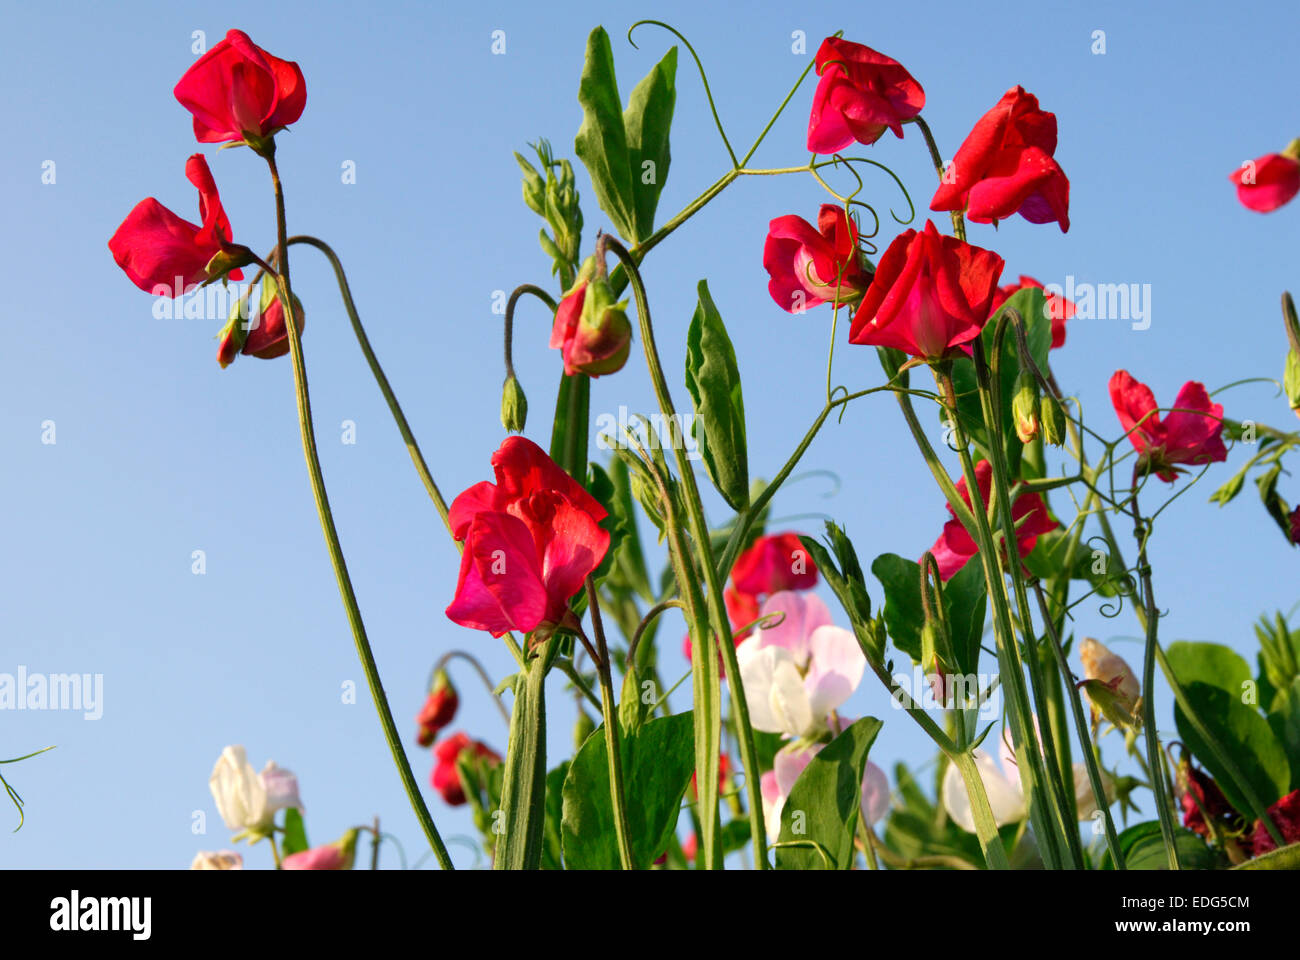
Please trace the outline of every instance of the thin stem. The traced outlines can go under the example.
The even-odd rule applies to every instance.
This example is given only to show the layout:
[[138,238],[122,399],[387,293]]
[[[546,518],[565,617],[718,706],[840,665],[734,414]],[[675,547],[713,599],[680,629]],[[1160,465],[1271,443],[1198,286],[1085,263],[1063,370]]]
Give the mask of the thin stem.
[[[701,554],[701,565],[708,591],[706,600],[714,634],[695,638],[710,668],[715,664],[710,647],[715,643],[720,648],[727,670],[727,677],[749,796],[749,813],[756,863],[767,864],[766,837],[762,815],[762,802],[754,735],[727,612],[724,605],[722,584],[710,550],[711,539],[692,465],[683,446],[675,443],[674,448],[683,487],[692,537]],[[618,258],[630,276],[636,299],[644,351],[660,409],[669,423],[679,423],[668,389],[656,347],[646,292],[636,264],[627,250],[613,238],[603,235],[601,240]],[[702,800],[711,800],[712,808],[704,811],[710,820],[717,817],[716,754],[704,775],[713,779],[700,784]]]
[[1139,546],[1138,562],[1146,620],[1146,631],[1142,688],[1143,694],[1143,722],[1151,787],[1155,800],[1170,870],[1181,870],[1176,845],[1176,829],[1169,803],[1169,792],[1165,780],[1158,734],[1155,721],[1154,677],[1159,612],[1155,604],[1150,565],[1147,556],[1147,545],[1149,530],[1142,520],[1139,510],[1136,492],[1131,500],[1135,529],[1135,537]]
[[506,724],[510,724],[510,715],[500,697],[496,692],[496,687],[479,660],[465,651],[454,650],[446,653],[435,663],[434,672],[445,667],[448,662],[453,659],[461,659],[470,665],[482,682]]
[[[928,147],[934,167],[941,182],[944,180],[945,168],[942,157],[932,132],[927,122],[919,115],[911,120],[905,122],[915,123],[921,131]],[[966,237],[964,214],[959,210],[953,210],[951,214],[954,236],[965,243]]]
[[268,162],[275,195],[280,272],[277,277],[277,288],[284,316],[293,370],[301,437],[315,502],[360,661],[391,753],[411,805],[440,864],[445,869],[452,869],[452,863],[413,775],[399,736],[366,633],[329,504],[315,438],[305,362],[289,281],[286,220],[283,190],[274,158],[270,157]]
[[615,821],[616,836],[621,865],[624,870],[636,869],[631,843],[631,835],[627,817],[622,764],[619,723],[617,716],[609,652],[603,627],[596,587],[589,574],[586,579],[586,587],[593,628],[596,640],[597,666],[601,689],[602,710],[609,767],[611,798]]
[[[330,246],[314,236],[299,235],[287,240],[283,245],[303,244],[314,247],[326,256],[334,271],[344,305],[355,335],[374,378],[384,397],[422,483],[459,551],[463,551],[463,543],[456,541],[450,524],[448,507],[432,475],[400,404],[372,348],[357,311],[341,261]],[[512,634],[508,633],[503,637],[517,663],[522,666],[524,662],[522,651]],[[287,265],[287,254],[283,259]]]
[[1109,808],[1109,802],[1097,763],[1087,720],[1083,710],[1081,699],[1061,643],[1055,622],[1050,612],[1046,595],[1040,582],[1034,581],[1034,588],[1047,633],[1061,673],[1062,687],[1069,698],[1077,731],[1083,751],[1085,764],[1097,807],[1102,812],[1107,845],[1117,870],[1126,870],[1125,860]]

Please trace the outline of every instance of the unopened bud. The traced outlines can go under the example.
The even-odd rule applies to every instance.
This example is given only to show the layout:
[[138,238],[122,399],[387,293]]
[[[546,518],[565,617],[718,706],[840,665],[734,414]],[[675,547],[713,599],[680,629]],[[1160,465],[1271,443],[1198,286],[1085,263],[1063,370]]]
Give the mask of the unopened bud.
[[1028,443],[1038,434],[1040,425],[1040,394],[1038,382],[1032,372],[1022,369],[1017,376],[1013,391],[1012,410],[1016,433],[1022,443]]
[[512,373],[504,382],[501,410],[501,421],[505,430],[513,432],[522,432],[525,426],[527,413],[527,400],[521,385],[516,377]]

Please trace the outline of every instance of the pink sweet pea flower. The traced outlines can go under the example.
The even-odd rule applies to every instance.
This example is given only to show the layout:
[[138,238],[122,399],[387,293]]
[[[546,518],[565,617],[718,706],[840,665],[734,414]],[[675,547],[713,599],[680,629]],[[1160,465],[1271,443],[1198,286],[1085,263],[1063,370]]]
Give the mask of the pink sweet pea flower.
[[[760,781],[765,826],[770,841],[775,841],[780,834],[781,818],[785,803],[798,778],[814,757],[825,745],[818,743],[800,747],[787,747],[777,752],[773,759],[774,769],[763,774]],[[891,801],[888,779],[883,770],[868,760],[862,784],[861,814],[869,825],[877,823],[889,812]]]
[[900,63],[868,47],[833,36],[824,40],[815,57],[816,69],[820,77],[813,99],[809,122],[807,145],[812,153],[831,154],[839,151],[856,141],[868,145],[875,142],[888,130],[902,138],[902,122],[918,115],[925,104],[925,95],[921,86]]
[[[1019,557],[1023,559],[1033,550],[1039,536],[1057,529],[1060,524],[1050,516],[1040,496],[1035,493],[1022,493],[1012,502],[1012,517],[1016,524],[1016,537]],[[953,512],[951,505],[946,506],[952,518],[946,523],[940,536],[930,551],[936,559],[941,578],[946,581],[959,571],[979,550],[973,538]],[[980,491],[983,510],[987,508],[991,488],[992,466],[982,459],[976,466],[976,478]],[[956,489],[969,507],[971,500],[964,477],[956,483]]]
[[1140,455],[1134,472],[1153,471],[1165,482],[1174,482],[1181,471],[1179,465],[1197,465],[1226,460],[1227,452],[1221,436],[1223,407],[1212,402],[1203,384],[1189,380],[1180,390],[1171,409],[1161,418],[1151,390],[1124,370],[1119,370],[1112,376],[1109,387],[1112,402],[1119,420]]
[[585,578],[599,566],[609,546],[609,533],[598,526],[607,515],[605,509],[537,445],[520,436],[508,437],[492,458],[497,483],[481,482],[461,493],[451,505],[450,520],[455,538],[465,543],[455,597],[445,612],[456,624],[489,631],[496,638],[511,630],[548,633],[573,616],[568,601],[583,585]]
[[802,313],[808,308],[827,302],[856,303],[871,281],[871,274],[864,266],[859,252],[857,227],[846,215],[842,205],[825,204],[820,207],[817,228],[797,215],[780,216],[771,221],[764,249],[763,264],[770,277],[769,292],[778,306],[790,313]]
[[783,591],[770,596],[761,608],[764,618],[783,612],[786,618],[776,625],[757,630],[751,639],[739,648],[739,663],[742,682],[748,698],[754,729],[798,738],[816,735],[828,729],[828,716],[849,698],[860,682],[867,662],[851,631],[833,626],[828,608],[816,595]]
[[175,98],[193,115],[193,127],[196,139],[203,143],[242,141],[248,136],[261,139],[298,120],[306,106],[305,80],[298,64],[276,58],[259,47],[242,31],[233,29],[186,71],[174,89]]
[[1271,212],[1286,204],[1300,192],[1300,162],[1294,157],[1284,154],[1267,154],[1247,163],[1230,175],[1230,179],[1237,187],[1237,196],[1240,203],[1248,209],[1262,213]]
[[[232,231],[206,160],[201,154],[193,154],[186,163],[186,176],[199,192],[200,226],[185,220],[151,197],[137,203],[107,243],[115,260],[133,283],[145,292],[175,296],[208,279],[207,265],[216,254],[239,249],[232,242]],[[242,271],[235,269],[228,273],[229,279],[242,280]]]
[[351,870],[354,862],[356,841],[358,830],[353,827],[341,839],[332,843],[302,851],[285,857],[281,863],[281,870]]

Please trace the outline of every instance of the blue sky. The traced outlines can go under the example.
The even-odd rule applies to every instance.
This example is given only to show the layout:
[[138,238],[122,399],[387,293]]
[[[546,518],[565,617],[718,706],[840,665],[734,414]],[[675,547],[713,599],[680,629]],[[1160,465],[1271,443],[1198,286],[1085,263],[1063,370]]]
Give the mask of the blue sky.
[[[162,321],[113,263],[105,242],[132,206],[146,195],[196,219],[183,164],[199,148],[170,89],[193,60],[192,31],[214,43],[233,25],[305,71],[307,111],[278,147],[292,231],[322,236],[341,254],[371,338],[447,497],[489,474],[488,458],[499,443],[500,318],[491,312],[493,292],[549,278],[511,152],[544,135],[567,157],[582,116],[575,98],[587,30],[601,22],[610,30],[624,96],[673,40],[650,26],[624,39],[638,15],[672,21],[705,58],[720,113],[739,149],[752,141],[822,38],[837,29],[902,61],[926,88],[926,116],[947,156],[1003,91],[1020,82],[1060,119],[1059,161],[1072,180],[1071,232],[1014,219],[969,236],[1043,282],[1150,283],[1153,322],[1141,332],[1120,321],[1076,321],[1052,365],[1064,390],[1080,394],[1094,429],[1118,436],[1105,383],[1125,366],[1167,404],[1187,378],[1217,386],[1283,370],[1278,294],[1295,285],[1295,205],[1265,217],[1240,208],[1226,177],[1243,161],[1281,148],[1300,131],[1294,100],[1294,6],[1264,2],[1244,11],[1172,3],[1061,5],[749,5],[741,22],[709,4],[652,3],[625,17],[606,4],[384,4],[233,3],[9,6],[0,69],[7,100],[0,182],[7,226],[0,249],[10,277],[0,375],[0,619],[6,639],[0,671],[103,674],[103,718],[62,711],[16,711],[4,718],[4,757],[57,743],[57,750],[3,771],[27,800],[27,826],[0,841],[0,865],[19,867],[186,867],[195,851],[229,846],[205,782],[223,745],[242,742],[257,767],[270,757],[299,774],[312,842],[324,842],[377,814],[416,859],[422,846],[367,696],[312,504],[298,437],[289,364],[243,358],[224,372],[214,362],[219,319]],[[431,662],[450,648],[476,652],[496,679],[511,671],[505,648],[446,620],[457,560],[366,369],[322,257],[302,249],[292,270],[308,319],[305,342],[322,456],[336,519],[386,687],[422,784],[431,758],[414,746],[414,722]],[[812,219],[825,194],[806,176],[740,181],[646,260],[660,347],[680,406],[684,340],[699,278],[707,277],[741,361],[753,475],[774,474],[821,407],[829,314],[787,315],[770,301],[760,257],[768,219],[791,212]],[[1252,619],[1295,602],[1295,555],[1248,496],[1221,511],[1204,500],[1230,473],[1223,465],[1163,516],[1152,551],[1165,639],[1214,639],[1253,653]],[[840,476],[793,483],[776,498],[775,515],[815,533],[822,513],[844,523],[865,559],[887,551],[915,557],[935,540],[947,513],[888,398],[867,398],[822,433],[801,466]],[[727,169],[695,70],[683,57],[662,222]],[[238,240],[264,252],[275,241],[271,194],[263,166],[247,151],[206,151]],[[518,318],[515,357],[532,409],[527,435],[545,443],[560,361],[537,306],[525,303]],[[875,761],[924,758],[930,745],[866,682],[845,710],[886,720]],[[934,172],[912,127],[869,148],[927,205]],[[811,83],[802,89],[753,161],[762,167],[801,164]],[[592,388],[592,414],[653,405],[644,365],[636,361]],[[464,703],[456,725],[503,749],[506,728],[472,675],[454,667]],[[1290,426],[1292,413],[1270,385],[1251,385],[1220,395],[1228,416]],[[1108,620],[1085,604],[1075,627],[1138,661],[1132,618]],[[835,378],[855,390],[880,382],[875,356],[847,343],[842,323]],[[550,696],[552,756],[568,755],[573,710],[557,679]],[[897,229],[886,212],[902,200],[883,174],[865,192],[883,214],[882,249]],[[427,791],[444,836],[472,834],[469,818]],[[605,220],[580,168],[587,248]],[[676,624],[664,631],[666,674],[682,669]],[[1173,731],[1168,696],[1160,692],[1161,728]],[[795,30],[807,33],[807,56],[790,52]],[[505,55],[491,53],[493,30],[505,30]],[[264,847],[245,852],[250,866],[270,862]],[[362,690],[356,705],[341,702],[348,681]],[[451,841],[458,864],[473,864],[473,853]],[[205,551],[206,573],[192,574],[193,551]],[[356,444],[340,442],[346,420],[356,423]],[[344,162],[355,162],[356,183],[341,182]]]

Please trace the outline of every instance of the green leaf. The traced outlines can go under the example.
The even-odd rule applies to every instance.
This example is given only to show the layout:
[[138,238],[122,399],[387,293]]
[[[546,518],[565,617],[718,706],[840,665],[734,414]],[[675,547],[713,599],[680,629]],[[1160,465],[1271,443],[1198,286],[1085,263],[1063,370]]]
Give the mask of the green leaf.
[[590,377],[583,374],[568,375],[562,374],[557,399],[549,454],[554,461],[581,482],[586,475],[589,416]]
[[[1240,691],[1231,692],[1217,685],[1199,681],[1185,682],[1179,672],[1175,670],[1191,707],[1200,721],[1220,743],[1261,803],[1267,805],[1289,792],[1291,773],[1286,751],[1263,716],[1253,708],[1242,703]],[[1181,708],[1175,706],[1175,721],[1181,738],[1214,779],[1235,809],[1249,813],[1253,808],[1231,774],[1196,731]]]
[[588,466],[588,476],[587,489],[607,513],[605,519],[600,522],[599,526],[610,534],[609,546],[601,563],[593,573],[593,578],[598,581],[604,579],[615,567],[617,555],[626,535],[627,527],[619,505],[615,501],[615,487],[610,477],[601,466],[591,462]]
[[1276,849],[1247,861],[1233,868],[1237,870],[1300,870],[1300,842]]
[[[1120,850],[1124,855],[1126,868],[1130,870],[1159,870],[1168,869],[1168,859],[1159,821],[1148,821],[1128,827],[1118,837]],[[1179,828],[1175,831],[1175,843],[1180,864],[1186,869],[1216,869],[1220,864],[1220,858],[1198,834]],[[1113,870],[1115,866],[1108,849],[1101,859],[1100,870]]]
[[985,617],[987,590],[981,563],[969,561],[946,582],[943,588],[943,600],[949,626],[952,645],[959,673],[972,674],[977,673]]
[[686,367],[686,383],[694,404],[695,414],[692,430],[714,485],[732,508],[740,512],[748,506],[749,490],[744,409],[739,372],[733,347],[721,317],[710,295],[706,279],[698,283],[698,304],[688,332]]
[[583,120],[575,139],[575,151],[588,171],[600,206],[610,218],[617,232],[626,239],[636,241],[636,202],[632,190],[628,147],[621,101],[618,90],[610,40],[604,28],[597,26],[589,35],[584,66],[580,80],[578,99],[584,113]]
[[779,846],[776,851],[777,869],[850,869],[854,859],[853,842],[860,811],[862,782],[869,751],[881,727],[880,720],[865,716],[853,724],[813,757],[792,788],[782,810],[779,844],[806,843],[810,846]]
[[653,233],[655,211],[667,176],[670,161],[669,138],[675,103],[675,77],[677,62],[677,47],[672,47],[633,91],[623,116],[634,210],[634,241],[643,242]]
[[826,521],[827,539],[837,555],[833,558],[826,548],[811,537],[799,536],[800,540],[836,596],[849,617],[856,637],[869,661],[876,663],[883,662],[885,637],[882,630],[875,629],[871,616],[870,600],[856,552],[844,531],[832,522]]
[[[634,861],[637,868],[647,868],[666,847],[675,828],[682,801],[694,771],[693,715],[688,712],[647,721],[636,733],[622,738],[622,759],[627,812]],[[564,781],[562,826],[564,859],[568,869],[617,869],[619,865],[603,726],[589,737],[575,756]]]
[[545,783],[545,820],[542,865],[543,869],[555,870],[563,869],[561,825],[562,815],[562,788],[569,766],[567,759],[554,769],[548,772]]
[[623,538],[615,555],[615,578],[620,585],[635,592],[648,603],[653,603],[656,598],[650,586],[642,544],[639,536],[634,508],[628,464],[622,457],[611,457],[608,474],[613,487],[613,494],[608,509],[617,514],[623,528]]
[[[1017,309],[1025,320],[1026,339],[1031,357],[1040,370],[1046,371],[1051,343],[1051,321],[1045,308],[1046,299],[1043,290],[1036,288],[1018,290],[984,326],[982,336],[989,364],[994,363],[994,340],[998,319],[1009,309]],[[1011,477],[1018,476],[1022,445],[1015,433],[1011,407],[1015,382],[1020,366],[1014,328],[1008,326],[1004,335],[1001,356],[998,361],[1002,425],[1002,430]],[[958,416],[971,438],[985,450],[989,450],[989,438],[984,424],[973,361],[963,357],[953,363],[953,381],[957,398]]]
[[304,822],[300,812],[297,808],[290,807],[285,810],[284,825],[284,831],[281,846],[283,857],[309,849]]
[[[1277,739],[1282,743],[1288,756],[1294,758],[1300,758],[1300,677],[1297,677],[1289,687],[1279,691],[1274,698],[1267,717],[1269,725]],[[1290,790],[1300,789],[1300,762],[1293,762]]]
[[885,603],[882,615],[890,636],[897,648],[919,663],[921,656],[921,629],[924,619],[919,583],[920,564],[890,553],[879,555],[872,563],[871,570],[884,587]]
[[[886,600],[883,617],[896,646],[917,662],[921,660],[921,629],[924,619],[920,588],[920,564],[892,554],[882,554],[872,563],[872,571],[885,588]],[[980,564],[973,558],[946,582],[943,589],[944,602],[956,664],[962,673],[976,673],[984,622],[986,603],[986,588]]]
[[1179,683],[1185,685],[1195,682],[1199,682],[1220,688],[1235,697],[1240,697],[1252,680],[1250,668],[1246,661],[1230,648],[1216,643],[1179,641],[1169,645],[1166,651],[1166,657]]
[[1300,632],[1294,633],[1290,630],[1283,615],[1279,611],[1272,622],[1263,617],[1254,629],[1260,645],[1259,655],[1261,704],[1270,711],[1275,693],[1289,687],[1300,674]]

